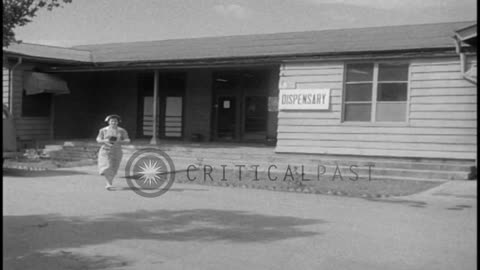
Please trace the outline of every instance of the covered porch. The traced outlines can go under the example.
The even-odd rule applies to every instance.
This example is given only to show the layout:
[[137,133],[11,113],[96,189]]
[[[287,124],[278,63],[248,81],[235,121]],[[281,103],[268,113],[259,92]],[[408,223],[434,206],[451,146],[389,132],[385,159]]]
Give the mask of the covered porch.
[[219,68],[209,68],[162,70],[157,69],[141,70],[84,71],[80,72],[58,72],[57,75],[62,77],[69,83],[71,94],[54,96],[52,113],[53,131],[53,139],[62,140],[95,138],[99,129],[104,126],[104,117],[109,114],[119,114],[122,118],[121,126],[127,130],[131,138],[156,144],[162,139],[199,142],[219,142],[271,144],[275,142],[277,127],[277,111],[279,66],[235,66]]

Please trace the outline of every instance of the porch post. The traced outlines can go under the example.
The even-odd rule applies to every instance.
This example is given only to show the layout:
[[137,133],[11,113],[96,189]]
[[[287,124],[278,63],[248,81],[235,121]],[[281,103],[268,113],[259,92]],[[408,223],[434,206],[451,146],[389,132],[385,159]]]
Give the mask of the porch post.
[[154,70],[154,85],[153,94],[154,92],[153,99],[153,121],[152,128],[153,126],[152,138],[150,142],[150,144],[157,144],[157,136],[158,138],[157,129],[157,114],[158,108],[157,110],[158,104],[158,86],[159,74],[158,70]]
[[54,140],[54,129],[55,113],[55,109],[54,104],[55,106],[54,99],[54,94],[51,94],[50,101],[51,108],[50,109],[50,131],[49,138],[50,140]]

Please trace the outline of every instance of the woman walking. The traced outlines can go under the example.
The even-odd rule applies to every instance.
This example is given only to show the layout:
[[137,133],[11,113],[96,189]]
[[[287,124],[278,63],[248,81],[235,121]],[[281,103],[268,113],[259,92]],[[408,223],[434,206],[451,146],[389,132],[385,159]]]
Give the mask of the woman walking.
[[123,155],[121,147],[121,143],[129,143],[130,141],[127,131],[117,125],[122,121],[119,115],[108,115],[105,120],[108,124],[108,126],[100,129],[96,140],[98,143],[102,143],[98,156],[98,166],[100,175],[103,175],[106,179],[106,189],[111,191],[114,177],[116,176]]

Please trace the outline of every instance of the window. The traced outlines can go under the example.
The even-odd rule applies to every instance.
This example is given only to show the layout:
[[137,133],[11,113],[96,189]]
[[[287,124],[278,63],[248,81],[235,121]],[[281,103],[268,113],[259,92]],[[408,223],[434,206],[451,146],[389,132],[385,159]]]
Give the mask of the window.
[[24,89],[22,99],[22,117],[50,117],[51,94],[47,93],[36,94],[32,95],[26,95]]
[[344,105],[344,121],[375,122],[379,122],[406,121],[406,116],[408,89],[408,69],[409,67],[407,63],[355,63],[346,65],[346,75]]

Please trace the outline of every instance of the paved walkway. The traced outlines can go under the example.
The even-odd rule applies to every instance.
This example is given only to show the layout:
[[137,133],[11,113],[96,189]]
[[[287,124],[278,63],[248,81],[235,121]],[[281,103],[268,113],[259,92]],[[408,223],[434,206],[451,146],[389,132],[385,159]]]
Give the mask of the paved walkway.
[[377,200],[321,195],[291,193],[182,184],[175,184],[169,192],[155,199],[143,198],[129,190],[124,180],[117,180],[117,191],[108,192],[103,189],[103,180],[98,176],[79,171],[64,170],[42,177],[26,177],[4,176],[3,185],[4,207],[4,269],[11,269],[210,269],[362,269],[377,270],[392,269],[427,270],[476,269],[477,217],[476,182],[450,182],[429,191],[410,196]]
[[472,181],[448,181],[443,184],[436,187],[420,193],[404,197],[405,198],[420,200],[434,201],[453,202],[469,201],[473,200],[477,201],[477,181],[476,180]]

